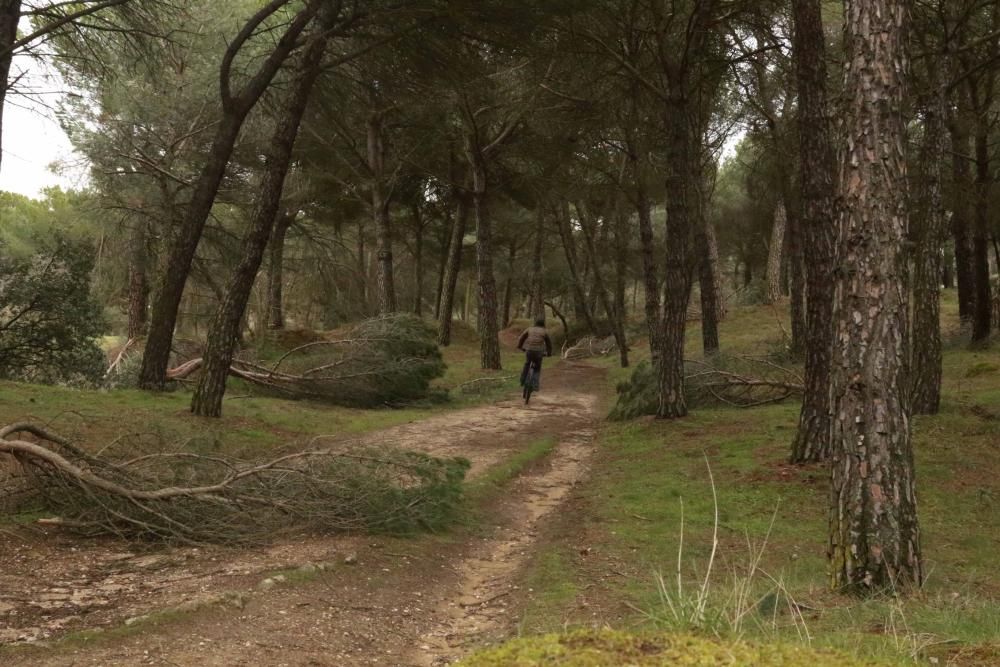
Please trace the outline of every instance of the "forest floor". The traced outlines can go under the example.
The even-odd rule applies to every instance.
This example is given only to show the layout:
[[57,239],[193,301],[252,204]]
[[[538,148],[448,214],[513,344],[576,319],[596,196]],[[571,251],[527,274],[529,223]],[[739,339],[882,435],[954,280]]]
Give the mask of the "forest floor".
[[182,547],[139,552],[115,541],[83,541],[60,535],[6,530],[0,558],[0,612],[7,621],[0,628],[0,642],[14,642],[0,654],[3,664],[60,665],[106,664],[223,665],[445,665],[476,644],[510,635],[530,592],[521,587],[519,578],[544,531],[542,527],[586,473],[600,416],[604,370],[593,366],[563,362],[546,369],[543,388],[528,407],[516,399],[441,413],[365,436],[365,440],[402,443],[407,448],[441,456],[465,456],[472,464],[469,474],[470,513],[462,527],[447,534],[415,539],[372,537],[301,538],[254,550]]
[[[826,571],[827,468],[785,463],[799,410],[795,401],[748,410],[697,405],[687,419],[669,423],[646,419],[617,424],[604,421],[613,384],[629,375],[609,358],[547,366],[541,391],[526,408],[505,385],[495,394],[448,407],[397,411],[345,411],[258,399],[227,403],[227,415],[216,428],[236,435],[217,444],[226,451],[260,453],[270,442],[334,431],[472,460],[466,517],[447,533],[405,538],[354,536],[276,541],[265,550],[201,549],[136,550],[119,542],[91,542],[0,524],[0,663],[15,665],[343,665],[434,666],[504,638],[583,626],[675,631],[832,647],[891,664],[981,667],[1000,665],[1000,574],[996,558],[1000,513],[1000,350],[967,350],[950,291],[942,309],[946,341],[942,413],[913,419],[919,505],[927,579],[922,591],[861,601],[829,592]],[[722,326],[723,355],[755,354],[793,365],[781,356],[787,308],[734,306]],[[88,409],[132,422],[168,420],[170,433],[189,437],[202,423],[187,416],[184,395],[151,397],[129,393],[94,397]],[[0,394],[0,422],[23,418],[25,400],[44,418],[64,413],[97,441],[115,436],[115,428],[74,407],[74,392],[18,387],[20,407]],[[448,350],[452,387],[478,375],[478,350],[469,340]],[[690,326],[688,356],[700,357],[700,329]],[[506,375],[517,368],[517,356],[508,354]],[[637,343],[632,361],[641,361],[648,352]]]

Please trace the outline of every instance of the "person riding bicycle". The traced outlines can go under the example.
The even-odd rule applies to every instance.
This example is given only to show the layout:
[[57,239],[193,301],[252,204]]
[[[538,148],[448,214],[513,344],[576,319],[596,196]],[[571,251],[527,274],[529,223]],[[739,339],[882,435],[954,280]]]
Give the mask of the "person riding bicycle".
[[526,360],[520,378],[520,385],[525,386],[530,368],[535,370],[534,376],[533,389],[538,391],[543,356],[552,356],[552,345],[551,340],[545,328],[545,319],[540,317],[535,320],[534,325],[525,330],[518,340],[517,349],[526,352]]

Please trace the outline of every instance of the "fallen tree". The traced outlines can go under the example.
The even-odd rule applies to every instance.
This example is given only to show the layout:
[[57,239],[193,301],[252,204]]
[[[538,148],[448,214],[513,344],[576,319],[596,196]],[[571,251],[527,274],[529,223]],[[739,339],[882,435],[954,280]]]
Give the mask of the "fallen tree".
[[[231,363],[229,374],[266,394],[293,399],[306,399],[354,407],[371,407],[400,404],[426,398],[433,393],[429,383],[444,374],[445,367],[432,327],[413,315],[395,314],[366,320],[330,339],[310,341],[292,348],[270,363],[247,356],[237,357]],[[188,380],[202,369],[203,360],[200,356],[191,358],[168,370],[166,376],[168,380],[178,382]],[[125,364],[121,355],[113,361],[107,373],[108,378]],[[134,354],[137,347],[129,344],[123,354]]]
[[56,515],[43,521],[88,535],[113,535],[128,539],[202,544],[257,541],[291,530],[401,532],[438,528],[450,520],[460,501],[462,482],[469,463],[463,459],[441,459],[388,446],[340,444],[320,448],[324,438],[315,438],[306,448],[262,461],[247,461],[200,454],[186,449],[136,451],[138,442],[116,441],[94,456],[68,440],[30,423],[19,423],[0,428],[0,453],[14,457],[37,498],[39,509]]
[[[716,356],[712,363],[694,360],[685,360],[685,401],[690,406],[724,406],[748,408],[780,402],[802,394],[804,387],[803,379],[795,371],[758,357],[732,357]],[[628,380],[617,386],[618,399],[608,418],[614,420],[627,420],[656,413],[658,399],[655,369],[647,362],[641,362]]]

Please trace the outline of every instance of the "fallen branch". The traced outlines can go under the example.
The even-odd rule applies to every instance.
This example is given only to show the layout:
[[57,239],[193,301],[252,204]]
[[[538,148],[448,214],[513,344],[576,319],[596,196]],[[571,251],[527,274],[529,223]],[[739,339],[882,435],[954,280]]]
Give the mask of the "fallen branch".
[[278,532],[298,528],[327,532],[359,529],[396,530],[431,527],[446,519],[456,506],[467,462],[457,459],[440,459],[386,447],[366,447],[344,444],[317,449],[318,437],[307,448],[255,463],[185,451],[135,453],[136,442],[121,442],[118,448],[129,457],[93,456],[61,437],[33,425],[21,423],[0,428],[0,455],[7,454],[19,463],[24,475],[54,517],[45,519],[43,523],[91,534],[112,534],[120,537],[191,543],[240,542],[263,539]]

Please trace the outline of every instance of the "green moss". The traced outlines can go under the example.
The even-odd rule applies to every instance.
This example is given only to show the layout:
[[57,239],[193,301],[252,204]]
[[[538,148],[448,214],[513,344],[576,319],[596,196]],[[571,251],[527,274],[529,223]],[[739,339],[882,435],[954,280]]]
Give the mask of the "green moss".
[[756,644],[739,641],[723,641],[684,635],[645,634],[639,635],[607,630],[595,631],[582,630],[563,634],[552,634],[533,638],[519,639],[475,655],[458,664],[464,667],[529,667],[555,664],[565,667],[602,667],[616,665],[628,665],[638,667],[692,667],[726,665],[753,665],[757,667],[796,667],[807,664],[811,667],[850,667],[885,664],[865,661],[832,651],[819,651],[800,646],[776,643]]

